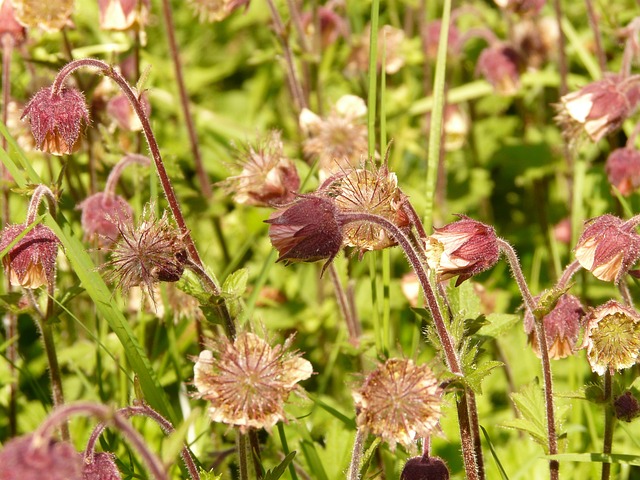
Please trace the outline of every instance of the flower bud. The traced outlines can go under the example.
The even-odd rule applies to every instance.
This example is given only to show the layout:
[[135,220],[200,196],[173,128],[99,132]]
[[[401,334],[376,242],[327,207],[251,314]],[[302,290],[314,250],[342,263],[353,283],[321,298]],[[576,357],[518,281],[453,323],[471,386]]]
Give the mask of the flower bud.
[[[52,285],[55,279],[56,259],[59,244],[59,240],[52,230],[44,225],[39,224],[34,227],[15,244],[2,259],[5,272],[12,285],[32,289],[45,285]],[[0,250],[4,249],[16,239],[26,228],[25,224],[7,225],[0,233]]]
[[480,74],[493,86],[497,93],[504,95],[513,95],[518,92],[520,85],[520,73],[522,60],[516,50],[509,46],[502,44],[488,47],[482,51],[478,59],[476,67],[476,71]]
[[404,467],[401,474],[400,480],[448,480],[450,477],[449,471],[445,462],[440,457],[433,457],[421,456],[410,458],[407,462]]
[[607,214],[587,221],[584,230],[575,248],[575,255],[582,267],[590,271],[597,278],[604,281],[612,281],[617,284],[636,262],[640,257],[640,237],[635,231],[635,225],[612,215]]
[[35,438],[33,434],[30,434],[15,438],[6,443],[0,454],[0,480],[83,480],[82,473],[82,460],[71,444],[63,442],[56,442],[41,438]]
[[84,234],[86,240],[97,238],[99,246],[109,246],[116,242],[122,228],[118,225],[132,223],[133,211],[131,207],[123,197],[114,194],[110,195],[104,192],[99,192],[87,198],[75,208],[82,210],[81,222]]
[[80,131],[83,123],[89,123],[89,115],[83,94],[75,88],[64,88],[56,93],[52,93],[52,87],[47,87],[36,93],[25,107],[22,118],[28,118],[37,148],[55,155],[62,155],[72,153],[80,148]]
[[637,362],[640,351],[640,316],[635,310],[612,300],[590,311],[587,317],[583,343],[581,347],[587,349],[587,357],[593,372],[603,375],[607,369],[611,372],[631,367]]
[[630,148],[619,148],[610,153],[606,161],[605,168],[609,182],[613,186],[624,196],[629,195],[640,186],[640,151]]
[[640,403],[630,390],[615,398],[613,405],[616,418],[629,423],[640,415]]
[[441,228],[434,228],[435,232],[427,238],[426,245],[427,260],[429,267],[435,270],[439,281],[444,281],[457,276],[456,286],[471,277],[492,267],[499,260],[500,252],[496,234],[494,228],[459,214],[460,219]]

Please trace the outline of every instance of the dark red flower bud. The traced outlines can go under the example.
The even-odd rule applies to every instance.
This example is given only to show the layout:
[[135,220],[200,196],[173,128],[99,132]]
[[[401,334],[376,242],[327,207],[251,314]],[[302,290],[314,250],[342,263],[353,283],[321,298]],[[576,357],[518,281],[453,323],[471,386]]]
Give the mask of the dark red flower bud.
[[89,115],[84,96],[81,92],[73,88],[65,88],[54,94],[51,87],[47,87],[35,94],[26,106],[21,118],[28,118],[35,141],[38,149],[57,155],[69,154],[80,149],[80,132],[82,124],[89,122]]
[[640,186],[640,152],[631,148],[619,148],[610,153],[605,164],[605,169],[609,181],[611,185],[617,188],[621,195],[625,196],[629,195]]
[[118,195],[110,195],[103,192],[99,192],[87,198],[76,207],[82,211],[81,220],[82,227],[85,235],[85,239],[97,238],[98,242],[100,246],[108,246],[114,243],[118,238],[120,231],[119,225],[128,224],[132,224],[133,212],[131,207],[124,198]]
[[491,46],[483,50],[478,59],[476,69],[494,88],[499,93],[505,95],[513,95],[519,90],[520,84],[520,73],[522,60],[516,50],[507,45],[499,44],[500,45]]
[[40,438],[36,439],[33,434],[15,438],[6,443],[0,454],[0,480],[82,480],[82,460],[71,444],[62,442],[56,442]]
[[614,399],[614,409],[616,418],[629,423],[640,415],[640,404],[630,390]]
[[640,237],[635,231],[634,223],[625,221],[612,215],[607,214],[593,219],[587,222],[583,232],[575,248],[575,255],[582,267],[592,272],[594,276],[604,281],[613,281],[617,284],[636,262],[640,257]]
[[93,454],[93,461],[83,463],[82,480],[121,480],[121,475],[115,463],[113,454],[105,452],[101,452]]
[[[12,247],[2,260],[6,273],[12,285],[33,289],[54,282],[55,276],[56,257],[60,241],[50,228],[39,224],[33,228]],[[27,227],[23,224],[5,226],[0,235],[0,251],[9,246]]]
[[274,212],[266,222],[270,224],[269,233],[272,244],[278,251],[280,255],[277,261],[283,261],[287,264],[293,262],[312,262],[324,259],[328,260],[323,267],[323,271],[339,252],[343,242],[342,226],[339,220],[339,212],[335,203],[332,199],[318,196],[306,196],[300,198],[296,203],[285,209]]
[[459,214],[460,220],[439,228],[434,228],[435,232],[427,238],[426,245],[427,260],[429,267],[435,270],[440,282],[458,276],[456,287],[464,281],[474,275],[490,268],[499,260],[500,252],[496,234],[494,228]]
[[438,457],[430,457],[423,456],[410,458],[404,466],[400,479],[403,480],[448,480],[450,477],[449,471],[444,461]]

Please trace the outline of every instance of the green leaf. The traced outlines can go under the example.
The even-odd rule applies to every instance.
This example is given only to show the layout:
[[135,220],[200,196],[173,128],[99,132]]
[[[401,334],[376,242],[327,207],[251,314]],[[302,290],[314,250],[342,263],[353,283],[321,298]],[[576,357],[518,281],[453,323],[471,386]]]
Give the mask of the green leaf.
[[248,268],[241,268],[228,276],[224,282],[222,288],[223,296],[233,298],[233,299],[241,297],[246,290],[249,273]]
[[213,471],[213,470],[209,471],[203,470],[205,469],[200,468],[199,472],[200,478],[202,480],[221,480],[222,478],[222,474],[218,475],[216,475]]
[[587,453],[565,453],[567,454],[546,455],[542,458],[559,460],[561,462],[566,462],[570,461],[575,462],[583,462],[592,463],[597,462],[619,464],[626,464],[636,466],[640,466],[640,455],[622,454]]
[[482,394],[482,382],[495,368],[502,367],[504,364],[498,361],[484,361],[472,371],[464,376],[464,382],[477,394]]
[[488,433],[484,427],[480,426],[491,453],[495,461],[501,476],[502,480],[508,480],[508,477],[497,454],[489,436]]
[[296,455],[296,451],[292,451],[285,457],[281,463],[272,470],[268,470],[264,476],[264,480],[277,480],[282,476],[289,465],[293,460]]
[[520,315],[497,313],[492,313],[486,316],[487,323],[480,328],[478,332],[478,335],[495,339],[503,335],[510,330],[516,325],[521,322],[522,317]]

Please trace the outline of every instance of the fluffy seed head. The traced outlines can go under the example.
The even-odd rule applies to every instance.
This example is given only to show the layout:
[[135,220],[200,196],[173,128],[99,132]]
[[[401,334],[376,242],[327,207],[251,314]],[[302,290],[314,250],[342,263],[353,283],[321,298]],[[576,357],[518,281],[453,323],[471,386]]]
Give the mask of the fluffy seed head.
[[196,396],[209,402],[209,414],[213,421],[239,426],[244,433],[250,428],[270,428],[278,422],[285,419],[283,407],[291,392],[296,391],[301,392],[298,382],[309,378],[313,372],[311,363],[301,357],[301,353],[289,351],[293,337],[289,338],[284,344],[273,347],[253,333],[242,332],[232,341],[223,336],[209,345],[210,349],[201,352],[194,368],[194,384],[198,391]]
[[30,434],[15,438],[6,443],[0,454],[0,480],[83,480],[82,473],[82,460],[71,444],[63,442],[57,442],[39,439],[36,441],[33,434]]
[[441,390],[433,373],[426,365],[417,365],[410,359],[389,359],[370,374],[365,380],[361,388],[353,392],[357,416],[356,420],[359,427],[368,429],[373,434],[381,437],[394,450],[397,443],[409,447],[418,437],[426,437],[431,434],[438,423],[441,411]]

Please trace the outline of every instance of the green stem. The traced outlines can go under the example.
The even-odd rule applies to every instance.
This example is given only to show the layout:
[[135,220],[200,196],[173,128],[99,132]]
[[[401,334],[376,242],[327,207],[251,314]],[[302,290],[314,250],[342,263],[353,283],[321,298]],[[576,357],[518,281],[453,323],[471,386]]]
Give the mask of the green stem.
[[241,432],[237,428],[237,451],[239,466],[239,476],[240,480],[249,480],[250,478],[248,468],[248,454],[247,435]]

